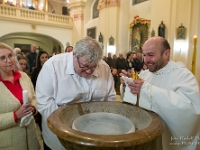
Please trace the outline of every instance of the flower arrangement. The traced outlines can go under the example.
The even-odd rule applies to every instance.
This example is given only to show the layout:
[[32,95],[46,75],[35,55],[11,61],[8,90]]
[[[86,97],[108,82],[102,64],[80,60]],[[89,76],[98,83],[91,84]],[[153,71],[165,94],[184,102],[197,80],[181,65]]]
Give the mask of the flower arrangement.
[[135,15],[133,20],[130,24],[130,28],[131,28],[136,24],[140,23],[143,24],[148,24],[146,25],[150,26],[150,22],[152,21],[144,19],[143,18],[139,18],[139,17],[137,14],[136,17]]

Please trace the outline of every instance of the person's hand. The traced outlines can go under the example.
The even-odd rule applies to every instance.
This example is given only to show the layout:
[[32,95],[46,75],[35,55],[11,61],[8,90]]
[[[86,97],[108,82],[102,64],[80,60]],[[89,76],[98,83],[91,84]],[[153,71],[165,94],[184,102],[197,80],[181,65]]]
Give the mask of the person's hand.
[[[120,74],[120,76],[129,77],[131,77],[131,73],[126,72],[128,71],[122,70]],[[123,84],[125,84],[124,80],[121,78],[120,77],[120,82]]]
[[26,115],[29,114],[34,111],[34,107],[31,106],[31,104],[24,104],[26,105],[21,105],[17,111],[15,111],[15,113],[17,117],[17,119],[20,119]]
[[33,70],[37,67],[32,67],[32,71]]
[[139,80],[135,80],[132,82],[127,82],[128,87],[129,85],[130,91],[131,93],[135,94],[139,94],[142,86],[144,82],[144,80],[140,79]]

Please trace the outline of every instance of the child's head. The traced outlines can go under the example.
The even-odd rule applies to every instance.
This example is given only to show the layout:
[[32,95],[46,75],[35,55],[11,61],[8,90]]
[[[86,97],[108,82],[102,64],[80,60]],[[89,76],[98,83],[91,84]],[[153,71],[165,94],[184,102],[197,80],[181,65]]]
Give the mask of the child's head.
[[112,74],[115,75],[117,74],[117,69],[112,69]]
[[22,71],[25,71],[26,70],[27,62],[27,58],[22,55],[17,55],[17,59],[21,67]]
[[146,64],[143,64],[143,70],[149,69],[148,68]]

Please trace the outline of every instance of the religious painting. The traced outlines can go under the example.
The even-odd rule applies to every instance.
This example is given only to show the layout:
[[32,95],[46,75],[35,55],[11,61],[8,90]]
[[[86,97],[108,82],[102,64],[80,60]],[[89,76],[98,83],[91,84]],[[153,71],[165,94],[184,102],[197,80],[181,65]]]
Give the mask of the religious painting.
[[87,36],[89,36],[94,39],[96,39],[96,27],[91,27],[93,28],[88,28],[87,31]]
[[132,0],[132,5],[134,5],[144,2],[149,0]]
[[186,29],[181,23],[181,27],[180,25],[177,29],[177,39],[185,39],[186,37]]
[[133,20],[130,24],[130,30],[131,28],[130,37],[130,51],[137,52],[141,52],[142,47],[145,42],[148,38],[148,29],[150,25],[150,22],[152,21],[142,18],[141,18],[137,15],[135,15]]
[[109,39],[109,45],[114,45],[114,38],[111,36]]
[[93,11],[92,15],[93,17],[92,18],[94,19],[99,17],[99,9],[98,8],[99,0],[96,0],[93,6]]
[[21,53],[22,52],[25,54],[29,53],[31,49],[31,44],[14,44],[14,48],[20,48],[21,49]]
[[145,24],[137,23],[139,24],[134,25],[132,29],[132,39],[131,39],[132,41],[131,50],[137,52],[135,51],[140,51],[144,43],[148,38],[148,26]]

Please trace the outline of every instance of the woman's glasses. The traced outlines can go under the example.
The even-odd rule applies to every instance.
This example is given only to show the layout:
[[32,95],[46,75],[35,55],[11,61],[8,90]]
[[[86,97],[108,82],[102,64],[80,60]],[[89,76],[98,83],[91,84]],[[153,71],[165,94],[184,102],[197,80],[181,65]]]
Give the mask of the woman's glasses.
[[10,59],[14,58],[14,55],[13,54],[9,54],[6,58],[6,56],[1,56],[0,59],[1,61],[6,62],[8,61],[8,57]]

